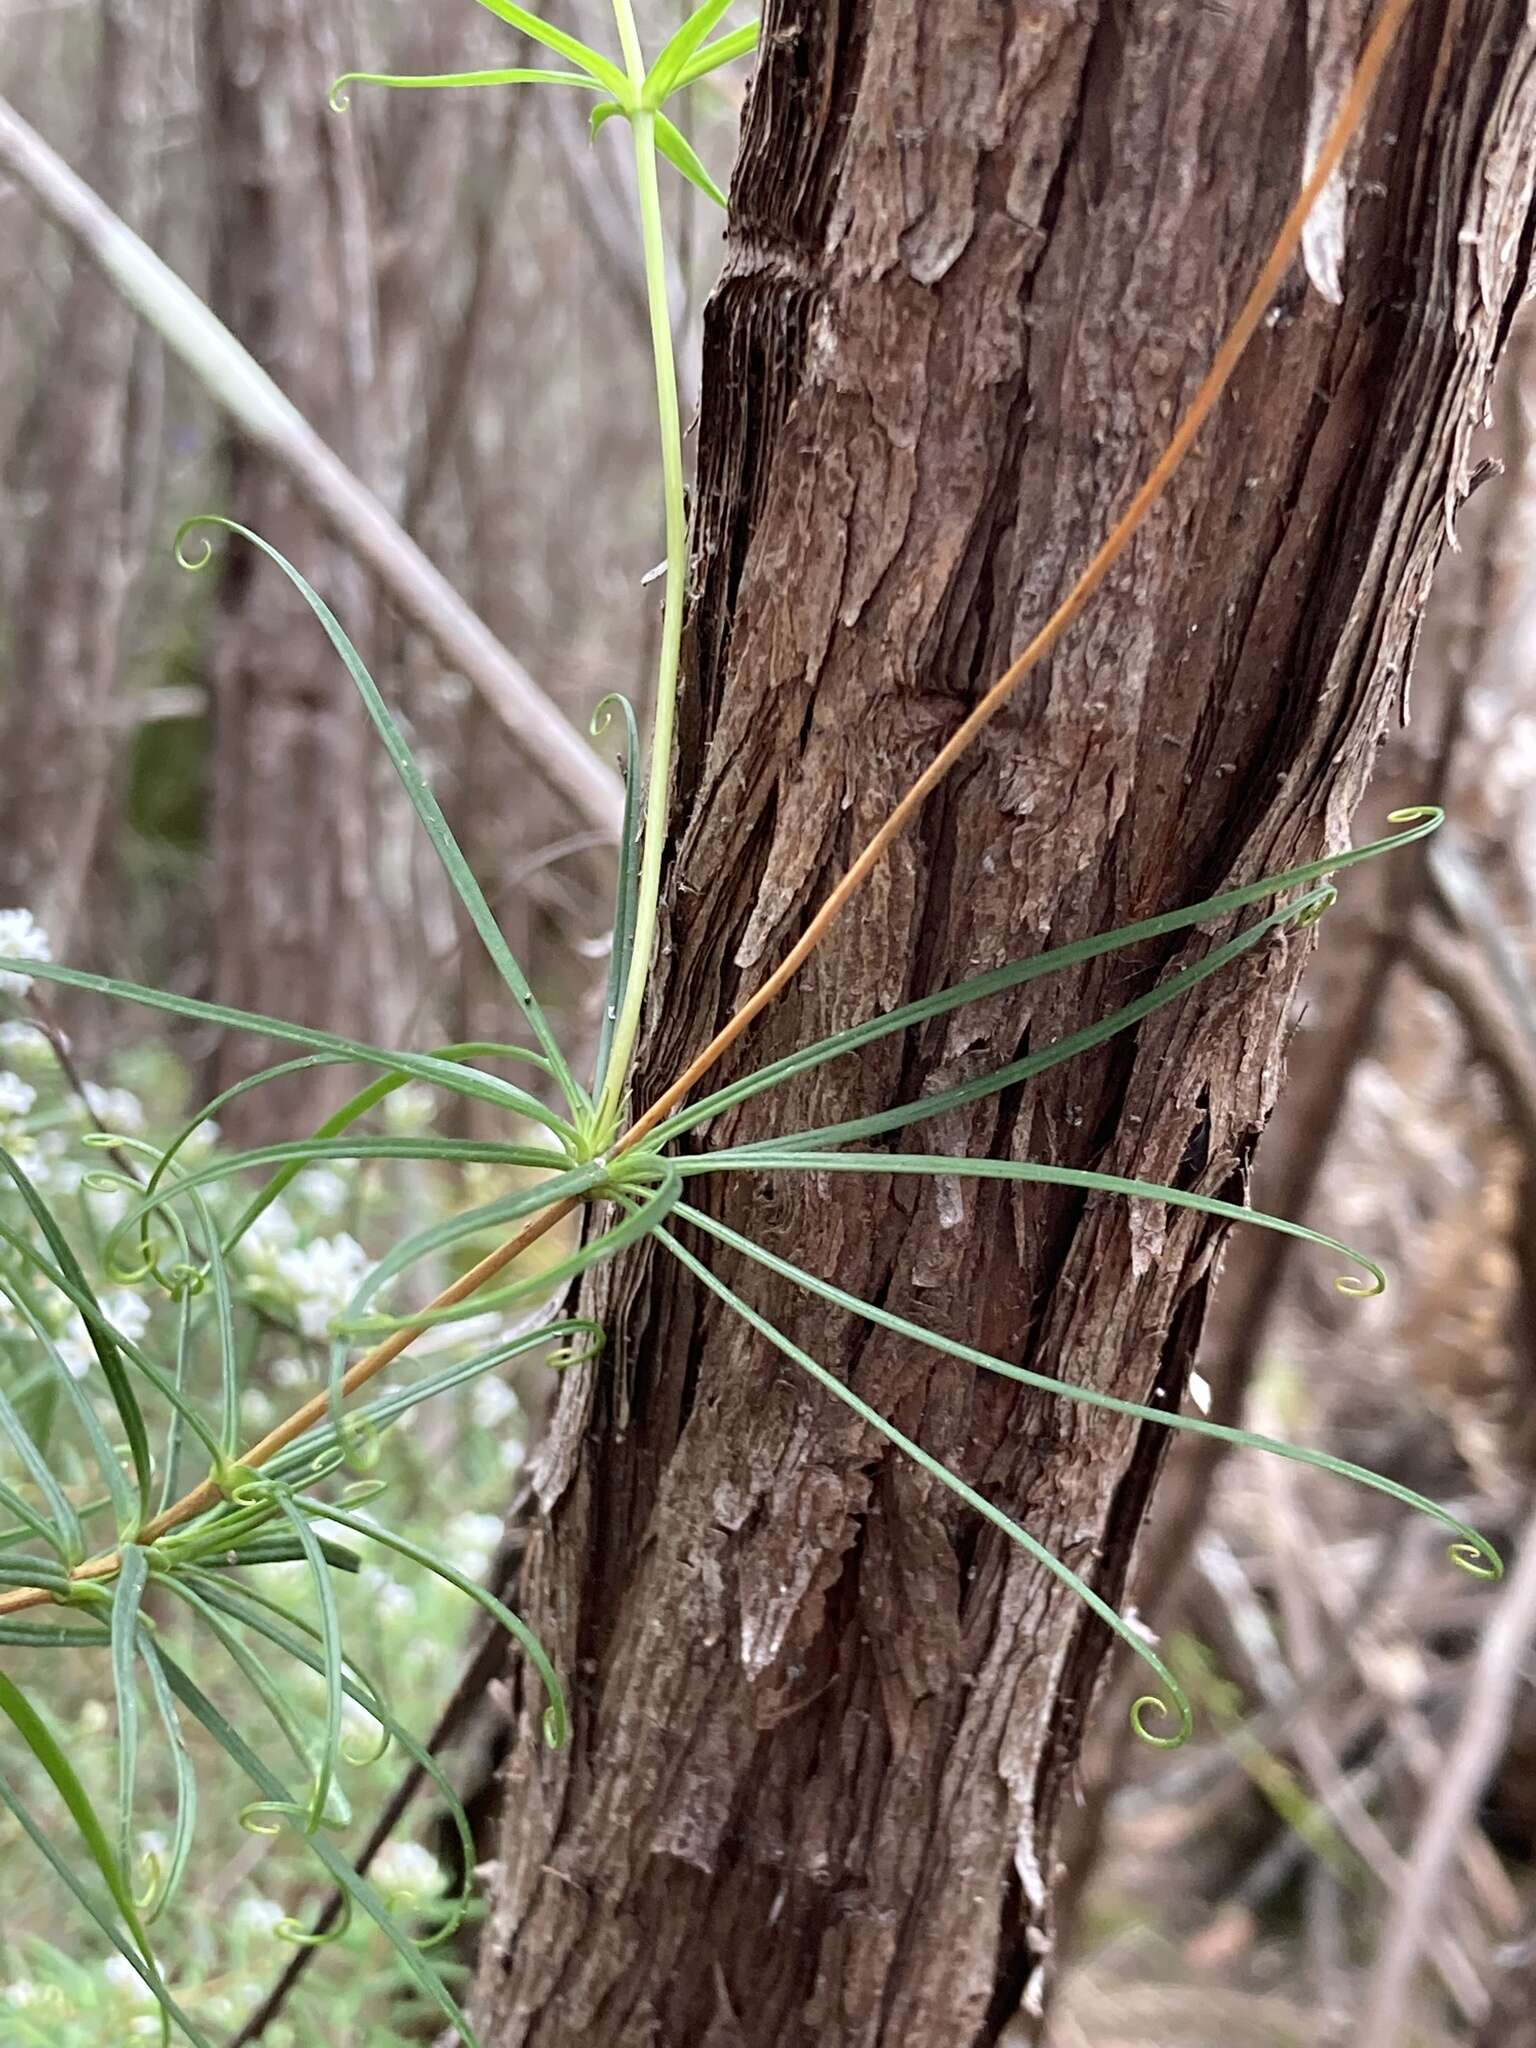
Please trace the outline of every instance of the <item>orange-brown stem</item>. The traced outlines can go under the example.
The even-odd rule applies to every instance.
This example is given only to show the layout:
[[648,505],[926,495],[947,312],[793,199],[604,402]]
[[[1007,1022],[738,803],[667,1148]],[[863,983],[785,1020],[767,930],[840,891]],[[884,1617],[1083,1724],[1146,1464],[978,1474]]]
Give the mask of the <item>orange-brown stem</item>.
[[[423,1313],[454,1306],[475,1293],[578,1206],[578,1198],[568,1197],[534,1216],[514,1235],[437,1296]],[[239,1463],[257,1470],[327,1415],[330,1397],[328,1391],[312,1397],[251,1447]],[[355,1362],[340,1382],[343,1397],[350,1396],[406,1350],[425,1325],[416,1324],[398,1330]],[[220,1497],[216,1483],[209,1477],[143,1526],[136,1539],[145,1545],[214,1505]],[[53,1602],[54,1594],[42,1587],[19,1587],[0,1593],[0,1616]],[[114,1550],[84,1561],[70,1573],[74,1580],[110,1579],[120,1568],[120,1555]]]
[[1353,79],[1316,160],[1267,259],[1201,385],[1163,453],[1108,536],[1057,609],[981,699],[906,792],[822,904],[791,951],[694,1060],[619,1140],[615,1151],[626,1151],[659,1125],[793,978],[894,840],[1024,678],[1053,649],[1084,608],[1168,484],[1221,395],[1298,248],[1308,214],[1338,166],[1357,127],[1412,0],[1387,0],[1367,41]]
[[[1350,86],[1314,164],[1239,314],[1167,446],[1114,528],[1050,618],[976,705],[906,792],[822,904],[782,962],[682,1073],[614,1143],[614,1155],[630,1150],[661,1123],[793,978],[896,837],[1029,672],[1052,650],[1082,611],[1160,496],[1218,401],[1298,248],[1308,213],[1341,162],[1413,0],[1387,0],[1368,38]],[[429,1311],[463,1302],[580,1205],[579,1198],[567,1198],[536,1216],[429,1305]],[[329,1396],[320,1394],[302,1406],[246,1453],[241,1463],[257,1469],[325,1415]],[[400,1329],[350,1367],[341,1384],[348,1396],[405,1351],[424,1325]],[[216,1484],[207,1479],[145,1526],[138,1540],[147,1543],[210,1507],[219,1498]],[[51,1603],[53,1595],[44,1588],[21,1587],[0,1593],[0,1616]],[[85,1561],[71,1573],[75,1579],[109,1578],[120,1568],[116,1551]]]

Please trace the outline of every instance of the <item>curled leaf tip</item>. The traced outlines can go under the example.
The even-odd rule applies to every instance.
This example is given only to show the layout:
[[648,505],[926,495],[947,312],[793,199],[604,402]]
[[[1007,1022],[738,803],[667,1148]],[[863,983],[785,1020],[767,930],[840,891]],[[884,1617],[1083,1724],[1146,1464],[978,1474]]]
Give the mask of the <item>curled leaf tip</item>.
[[341,113],[348,111],[352,98],[346,88],[364,75],[359,73],[346,73],[337,78],[330,88],[327,97],[327,103],[331,111]]
[[1388,822],[1396,824],[1424,824],[1427,831],[1438,830],[1445,821],[1446,813],[1442,806],[1430,804],[1400,808],[1388,814]]
[[1387,1278],[1384,1269],[1357,1253],[1366,1269],[1368,1277],[1363,1278],[1358,1275],[1340,1275],[1335,1278],[1334,1285],[1337,1292],[1351,1299],[1367,1299],[1385,1294],[1387,1287]]
[[[1131,1724],[1138,1738],[1156,1749],[1173,1749],[1183,1746],[1193,1731],[1193,1716],[1187,1700],[1181,1691],[1175,1690],[1172,1705],[1157,1695],[1142,1695],[1134,1702],[1130,1711]],[[1150,1718],[1177,1723],[1172,1733],[1159,1734],[1147,1724]]]
[[[173,541],[173,553],[178,566],[194,574],[206,568],[213,555],[212,543],[207,534],[198,530],[210,525],[228,525],[226,521],[214,514],[200,513],[187,519],[177,528]],[[193,545],[188,542],[195,533],[196,539]]]
[[1466,1536],[1449,1545],[1449,1556],[1459,1569],[1478,1579],[1490,1582],[1500,1580],[1505,1572],[1502,1557],[1488,1540],[1475,1531],[1469,1530]]

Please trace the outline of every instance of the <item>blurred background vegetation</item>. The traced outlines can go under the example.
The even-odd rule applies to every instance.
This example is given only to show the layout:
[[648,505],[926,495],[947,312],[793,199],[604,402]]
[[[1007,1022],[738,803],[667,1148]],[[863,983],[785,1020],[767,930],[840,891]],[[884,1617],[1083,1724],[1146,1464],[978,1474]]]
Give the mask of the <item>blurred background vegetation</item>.
[[[505,714],[402,619],[269,457],[241,443],[217,405],[15,183],[0,178],[0,912],[73,963],[398,1044],[509,1036],[502,997],[402,811],[330,651],[272,571],[245,557],[194,580],[169,555],[176,522],[207,507],[250,522],[293,558],[334,605],[412,730],[456,831],[570,1044],[596,1028],[609,848],[549,783]],[[645,702],[660,607],[642,582],[661,552],[644,308],[618,133],[588,143],[581,111],[561,95],[359,93],[344,121],[325,102],[342,69],[424,71],[520,61],[516,37],[475,7],[355,0],[0,0],[0,92],[214,308],[576,726],[612,688]],[[1142,1554],[1137,1609],[1177,1662],[1201,1713],[1200,1738],[1175,1759],[1133,1753],[1113,1702],[1099,1715],[1063,1897],[1076,1954],[1054,2021],[1057,2048],[1192,2048],[1351,2042],[1394,1954],[1420,1954],[1413,2040],[1517,2048],[1536,2043],[1536,1614],[1480,1642],[1487,1606],[1386,1503],[1277,1462],[1174,1452]],[[1296,1436],[1391,1473],[1506,1541],[1529,1515],[1536,1439],[1536,327],[1512,344],[1477,489],[1436,585],[1402,730],[1384,754],[1371,809],[1442,800],[1452,822],[1422,855],[1366,870],[1331,914],[1290,1042],[1290,1079],[1253,1182],[1254,1201],[1357,1241],[1394,1276],[1385,1299],[1342,1311],[1321,1270],[1257,1231],[1230,1245],[1202,1365],[1213,1415]],[[90,1123],[163,1134],[260,1053],[105,1005],[17,991],[0,1046],[0,1136],[98,1234],[113,1200],[82,1185]],[[307,1172],[250,1254],[252,1427],[318,1371],[325,1316],[393,1226],[490,1194],[430,1167]],[[466,1569],[491,1571],[549,1378],[529,1367],[435,1407],[383,1449],[401,1521],[446,1538]],[[187,1999],[211,2024],[237,2028],[285,1961],[275,1923],[315,1897],[284,1841],[219,1833],[211,1816],[197,1884],[167,1947],[192,1960]],[[0,1923],[0,2047],[105,2048],[157,2030],[118,1971],[61,1928],[60,1899],[28,1881]],[[463,1604],[426,1577],[368,1566],[352,1587],[358,1632],[405,1722],[424,1732],[454,1687],[471,1635]],[[268,2040],[372,2048],[432,2035],[373,1935],[351,1930],[313,1968]],[[665,189],[679,255],[673,308],[691,414],[702,304],[719,257],[719,218],[679,179]],[[386,1853],[385,1882],[426,1924],[457,1872],[425,1801]],[[330,1106],[328,1072],[242,1100],[204,1146],[287,1133]],[[82,1768],[111,1771],[105,1707],[85,1663],[67,1707]],[[732,153],[736,82],[694,97],[695,144],[722,182]],[[483,1804],[498,1741],[494,1685],[454,1753],[454,1773]],[[361,1831],[394,1782],[388,1761],[348,1777]],[[0,1310],[0,1372],[24,1371],[24,1332]],[[572,0],[562,19],[602,40],[602,0]],[[680,9],[652,0],[649,25],[664,33]]]

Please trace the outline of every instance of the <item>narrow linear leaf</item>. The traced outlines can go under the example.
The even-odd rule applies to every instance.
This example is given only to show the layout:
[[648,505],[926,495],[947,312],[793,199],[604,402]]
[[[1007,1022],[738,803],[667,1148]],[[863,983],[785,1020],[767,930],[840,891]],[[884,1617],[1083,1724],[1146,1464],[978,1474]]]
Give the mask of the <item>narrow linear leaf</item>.
[[905,1337],[925,1347],[1052,1396],[1169,1429],[1212,1439],[1242,1449],[1258,1450],[1318,1469],[1382,1494],[1429,1517],[1457,1537],[1450,1553],[1457,1564],[1475,1576],[1498,1579],[1504,1570],[1498,1553],[1484,1536],[1432,1500],[1383,1475],[1339,1457],[1240,1428],[1141,1404],[1024,1368],[925,1327],[824,1280],[683,1202],[675,1211],[679,1221],[685,1221],[759,1265],[866,1322]]
[[1118,951],[1210,922],[1293,888],[1301,887],[1412,844],[1439,829],[1445,814],[1439,807],[1423,806],[1393,812],[1389,821],[1406,824],[1407,829],[1343,853],[1268,876],[1196,903],[999,966],[804,1047],[680,1110],[659,1126],[649,1142],[660,1145],[723,1110],[813,1067],[971,1003]]
[[188,532],[211,525],[240,536],[272,560],[309,606],[343,662],[441,864],[492,961],[537,1038],[569,1106],[578,1109],[587,1105],[587,1098],[569,1070],[557,1040],[521,968],[512,953],[426,779],[387,705],[345,630],[307,579],[272,545],[250,529],[221,516],[207,514],[183,523],[176,536],[177,557],[188,567],[200,567],[209,558],[206,552],[200,562],[186,556],[183,545]]
[[197,1785],[196,1774],[157,1645],[148,1627],[141,1620],[139,1649],[149,1677],[151,1692],[164,1733],[173,1773],[175,1801],[171,1835],[163,1866],[159,1869],[153,1897],[144,1914],[147,1922],[160,1915],[178,1894],[188,1868],[195,1835],[197,1808]]
[[327,97],[333,111],[344,112],[350,103],[349,86],[364,84],[396,89],[429,89],[490,87],[523,84],[571,85],[583,90],[596,91],[605,89],[594,76],[585,73],[523,68],[510,68],[423,75],[382,74],[360,71],[343,73],[333,84]]
[[384,1049],[266,1016],[48,962],[0,957],[0,972],[14,970],[57,985],[106,996],[194,1021],[253,1033],[327,1053],[344,1060],[420,1079],[454,1094],[489,1102],[544,1125],[562,1137],[574,1138],[574,1127],[540,1102],[538,1098],[497,1077],[421,1055]]
[[703,4],[689,15],[663,46],[646,77],[646,101],[658,109],[676,87],[686,67],[732,5],[734,0],[703,0]]
[[716,183],[687,138],[665,113],[654,114],[656,145],[661,153],[685,178],[723,210],[728,208],[728,197]]
[[673,90],[682,90],[724,65],[755,50],[760,40],[760,23],[755,21],[701,48],[683,69]]
[[[1151,1694],[1135,1701],[1131,1718],[1138,1734],[1156,1748],[1180,1747],[1192,1730],[1192,1716],[1187,1699],[1172,1672],[1144,1636],[1121,1617],[1090,1585],[1027,1531],[899,1429],[750,1306],[663,1229],[655,1233],[660,1241],[698,1280],[817,1383],[1017,1545],[1075,1595],[1153,1672],[1168,1694],[1167,1701]],[[1153,1733],[1145,1718],[1151,1711],[1178,1721],[1177,1732],[1164,1736]]]
[[1370,1276],[1368,1282],[1344,1275],[1334,1281],[1338,1291],[1357,1298],[1381,1294],[1386,1288],[1386,1273],[1363,1253],[1326,1234],[1290,1220],[1161,1183],[1033,1162],[951,1156],[816,1151],[799,1154],[777,1149],[741,1148],[677,1162],[684,1175],[749,1168],[755,1171],[842,1172],[999,1180],[1058,1186],[1117,1195],[1189,1209],[1227,1221],[1274,1231],[1333,1251],[1359,1265]]
[[564,1746],[569,1726],[564,1688],[540,1643],[527,1624],[484,1587],[466,1576],[449,1560],[429,1550],[396,1531],[389,1530],[343,1506],[308,1500],[310,1508],[429,1570],[482,1607],[495,1620],[519,1642],[540,1676],[548,1701],[544,1717],[544,1736],[551,1749]]
[[609,1229],[579,1246],[575,1252],[532,1275],[499,1288],[482,1290],[464,1301],[443,1309],[414,1311],[391,1317],[375,1312],[356,1318],[349,1308],[332,1326],[339,1336],[381,1336],[399,1329],[436,1326],[469,1319],[563,1289],[565,1283],[618,1253],[656,1227],[668,1215],[681,1194],[682,1176],[676,1163],[666,1160],[658,1162],[663,1170],[658,1186]]
[[557,52],[603,83],[607,90],[627,99],[630,89],[627,77],[610,59],[563,30],[545,21],[511,0],[480,0],[480,4],[534,41]]
[[80,1907],[151,1991],[163,2016],[179,2027],[192,2048],[215,2048],[213,2043],[170,1993],[148,1954],[130,1945],[77,1876],[67,1857],[62,1853],[44,1828],[39,1824],[4,1775],[0,1773],[0,1800],[9,1810]]
[[146,1549],[131,1543],[121,1548],[119,1569],[111,1597],[111,1657],[117,1716],[118,1805],[118,1864],[126,1876],[133,1870],[134,1804],[139,1742],[139,1703],[136,1674],[141,1600],[148,1575],[149,1559]]
[[1199,961],[1167,978],[1142,996],[1095,1023],[986,1074],[883,1112],[764,1141],[754,1149],[777,1147],[797,1151],[833,1144],[845,1144],[883,1135],[992,1097],[1078,1056],[1129,1029],[1162,1008],[1178,1000],[1254,948],[1264,937],[1330,901],[1332,892],[1321,889],[1267,916]]
[[[468,2048],[480,2048],[477,2039],[438,1971],[426,1963],[417,1944],[402,1928],[376,1890],[321,1833],[302,1838],[335,1885],[381,1929],[416,1987],[445,2017]],[[293,1802],[287,1787],[245,1743],[239,1734],[180,1666],[165,1658],[166,1675],[175,1694],[273,1806],[291,1806]]]
[[8,1149],[0,1145],[0,1165],[4,1165],[48,1247],[76,1305],[89,1304],[90,1314],[82,1312],[92,1347],[95,1352],[125,1436],[139,1494],[141,1513],[147,1513],[152,1483],[152,1459],[145,1421],[122,1362],[122,1342],[109,1324],[63,1230],[31,1180]]

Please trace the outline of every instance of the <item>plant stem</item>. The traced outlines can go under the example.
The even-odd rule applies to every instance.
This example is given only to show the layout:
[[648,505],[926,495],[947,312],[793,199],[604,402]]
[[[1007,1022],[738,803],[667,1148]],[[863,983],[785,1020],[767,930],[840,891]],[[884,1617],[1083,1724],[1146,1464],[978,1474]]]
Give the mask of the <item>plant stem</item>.
[[[678,689],[688,542],[680,411],[667,288],[666,248],[658,179],[653,115],[642,108],[631,115],[645,278],[655,370],[666,522],[666,570],[664,607],[633,947],[597,1114],[599,1132],[613,1130],[633,1059],[656,937]],[[644,68],[630,0],[613,0],[628,73],[637,87],[643,84]]]

